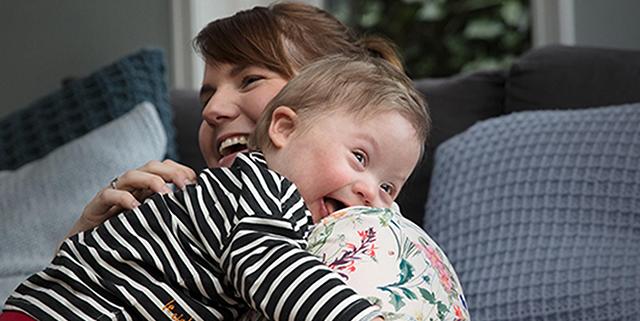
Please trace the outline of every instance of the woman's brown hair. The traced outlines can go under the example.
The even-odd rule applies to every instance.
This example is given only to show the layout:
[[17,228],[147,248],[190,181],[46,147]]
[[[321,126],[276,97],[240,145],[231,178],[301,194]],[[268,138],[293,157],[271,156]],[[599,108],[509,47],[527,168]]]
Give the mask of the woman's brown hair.
[[328,55],[339,54],[350,56],[366,53],[386,60],[403,71],[402,63],[392,43],[382,38],[370,37],[359,39],[343,24],[329,13],[317,7],[300,3],[277,3],[267,7],[255,7],[249,10],[241,11],[232,16],[213,21],[198,33],[193,42],[194,48],[209,64],[228,63],[240,65],[257,65],[276,72],[289,80],[302,67],[317,59]]

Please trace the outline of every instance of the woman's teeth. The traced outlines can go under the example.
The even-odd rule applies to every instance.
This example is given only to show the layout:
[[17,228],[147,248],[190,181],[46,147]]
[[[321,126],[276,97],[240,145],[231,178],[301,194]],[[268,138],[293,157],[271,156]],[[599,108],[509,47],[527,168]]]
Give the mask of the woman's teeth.
[[221,156],[225,156],[235,152],[243,150],[247,148],[247,136],[236,136],[225,139],[221,143],[218,151]]

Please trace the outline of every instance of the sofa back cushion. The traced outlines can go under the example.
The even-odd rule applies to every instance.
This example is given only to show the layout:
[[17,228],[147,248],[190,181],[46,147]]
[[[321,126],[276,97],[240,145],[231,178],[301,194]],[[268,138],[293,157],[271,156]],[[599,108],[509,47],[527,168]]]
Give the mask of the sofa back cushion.
[[437,151],[424,228],[441,246],[458,272],[474,320],[631,320],[636,318],[640,302],[640,168],[640,103],[622,106],[564,111],[540,111],[515,113],[478,123],[465,132],[442,144]]
[[433,127],[428,140],[424,156],[399,196],[398,201],[404,215],[418,225],[422,226],[422,220],[433,164],[433,156],[438,145],[449,138],[463,131],[476,122],[503,114],[504,89],[505,77],[503,71],[488,71],[454,76],[449,78],[431,79],[420,79],[415,82],[416,87],[425,97],[430,110]]
[[199,144],[199,137],[198,139],[200,125],[202,121],[202,108],[198,91],[191,89],[172,89],[170,92],[170,104],[172,105],[174,116],[173,123],[176,130],[176,143],[179,162],[185,164],[197,172],[199,172],[207,166],[201,154]]
[[640,102],[640,51],[582,47],[556,46],[549,46],[532,50],[524,55],[513,64],[509,71],[506,87],[506,99],[505,104],[506,112],[546,109],[570,109]]

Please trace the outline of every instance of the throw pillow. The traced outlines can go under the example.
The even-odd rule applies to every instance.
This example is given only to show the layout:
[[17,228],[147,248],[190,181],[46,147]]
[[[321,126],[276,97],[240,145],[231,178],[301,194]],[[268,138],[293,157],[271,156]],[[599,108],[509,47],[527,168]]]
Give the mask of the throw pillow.
[[43,158],[27,164],[17,170],[0,172],[0,214],[2,222],[0,226],[0,302],[3,302],[16,285],[29,275],[40,270],[52,259],[57,247],[77,219],[90,199],[114,177],[135,166],[139,166],[153,159],[162,159],[166,152],[166,136],[155,106],[145,102],[124,115],[58,148]]
[[633,320],[637,317],[640,302],[640,168],[640,103],[628,105],[579,110],[522,112],[481,122],[441,145],[437,152],[424,226],[447,254],[458,273],[467,298],[471,316],[476,321],[491,320]]
[[161,50],[141,50],[95,72],[85,78],[67,81],[61,89],[38,100],[27,107],[12,114],[0,121],[0,170],[14,169],[43,156],[60,146],[129,111],[138,104],[144,101],[150,101],[157,109],[167,135],[167,157],[176,158],[172,117],[172,110],[169,104],[165,79],[166,75],[163,54]]

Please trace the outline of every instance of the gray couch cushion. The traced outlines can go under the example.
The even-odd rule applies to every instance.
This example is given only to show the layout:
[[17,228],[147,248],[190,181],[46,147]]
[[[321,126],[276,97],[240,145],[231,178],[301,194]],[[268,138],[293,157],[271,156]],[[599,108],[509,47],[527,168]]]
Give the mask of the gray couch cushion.
[[425,97],[429,106],[433,124],[433,128],[426,146],[424,158],[418,165],[410,180],[399,196],[398,201],[405,216],[421,227],[424,206],[427,196],[433,161],[433,155],[438,145],[447,139],[463,131],[478,121],[501,115],[503,111],[504,89],[505,78],[503,71],[491,71],[489,72],[480,72],[439,79],[422,79],[415,82],[417,89],[421,91]]
[[467,131],[442,144],[437,153],[424,227],[442,247],[457,270],[474,320],[635,320],[640,310],[640,192],[640,103],[626,106],[566,111],[544,111],[516,113],[478,123]]
[[640,51],[579,47],[557,46],[550,46],[529,51],[514,63],[510,69],[507,82],[505,107],[507,112],[556,108],[561,109],[580,108],[640,102]]
[[176,142],[179,161],[184,164],[199,172],[207,166],[200,152],[198,140],[198,134],[200,125],[202,121],[202,107],[198,97],[198,93],[196,90],[182,89],[175,89],[170,91],[170,103],[173,107],[174,118],[173,123],[176,130]]

